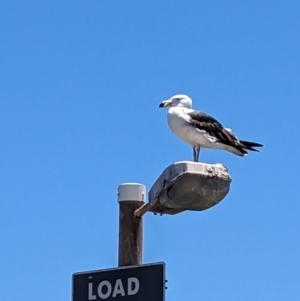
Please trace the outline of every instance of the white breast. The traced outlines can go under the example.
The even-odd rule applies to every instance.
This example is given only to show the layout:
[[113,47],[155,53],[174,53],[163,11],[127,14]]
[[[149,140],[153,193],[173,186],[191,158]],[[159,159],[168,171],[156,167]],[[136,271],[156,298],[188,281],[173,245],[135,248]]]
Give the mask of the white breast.
[[187,110],[186,108],[175,107],[171,107],[168,112],[168,124],[173,133],[182,140],[192,146],[197,146],[199,145],[205,147],[209,147],[212,143],[204,136],[206,132],[195,128],[189,125],[190,117],[186,114]]

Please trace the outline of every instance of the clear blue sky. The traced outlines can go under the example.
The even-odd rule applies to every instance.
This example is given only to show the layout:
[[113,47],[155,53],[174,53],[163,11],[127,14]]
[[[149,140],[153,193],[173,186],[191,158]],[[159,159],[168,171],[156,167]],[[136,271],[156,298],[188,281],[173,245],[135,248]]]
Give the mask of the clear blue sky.
[[201,160],[210,163],[224,163],[233,177],[230,194],[217,206],[201,213],[188,212],[173,216],[145,215],[144,263],[166,261],[168,281],[167,300],[178,301],[186,300],[231,301],[300,300],[299,172],[300,68],[300,1],[106,1],[102,0],[68,1],[1,0],[0,5],[0,177],[0,245],[0,300],[24,300],[63,301],[71,299],[71,276],[73,272],[115,267],[117,263],[118,207],[116,194],[118,184],[125,182],[141,182],[149,188],[163,169],[176,161],[192,159],[191,148],[175,138],[166,125],[166,111],[158,108],[160,101],[178,93],[188,94],[194,101],[194,107],[210,114],[235,131],[239,137],[264,143],[265,147],[261,153],[252,153],[244,159],[225,152],[202,150]]

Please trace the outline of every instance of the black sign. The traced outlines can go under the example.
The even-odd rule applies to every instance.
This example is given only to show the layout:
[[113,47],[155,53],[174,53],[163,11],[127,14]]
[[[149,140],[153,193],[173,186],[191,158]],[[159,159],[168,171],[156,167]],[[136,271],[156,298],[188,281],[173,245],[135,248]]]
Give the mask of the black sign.
[[165,263],[154,263],[152,264],[148,264],[136,266],[129,266],[112,269],[85,272],[73,274],[73,301],[98,301],[102,300],[113,301],[164,301],[165,281]]

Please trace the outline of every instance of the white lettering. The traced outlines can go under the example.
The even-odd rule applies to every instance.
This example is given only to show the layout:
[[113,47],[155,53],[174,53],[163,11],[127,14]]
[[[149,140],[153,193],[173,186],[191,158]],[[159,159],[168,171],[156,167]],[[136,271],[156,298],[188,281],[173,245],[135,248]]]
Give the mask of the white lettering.
[[96,300],[96,295],[93,295],[93,283],[89,283],[88,286],[88,300]]
[[125,296],[125,293],[123,285],[121,279],[117,279],[115,285],[112,297],[116,297],[119,294],[121,294],[121,296]]
[[[133,295],[137,294],[137,291],[138,293],[140,287],[139,280],[135,277],[132,277],[128,278],[128,295]],[[133,286],[134,283],[134,288]]]
[[[101,299],[107,299],[110,295],[112,291],[112,287],[109,281],[105,280],[103,282],[102,280],[98,286],[98,294]],[[105,293],[103,293],[103,287],[106,286],[107,288],[107,292]]]

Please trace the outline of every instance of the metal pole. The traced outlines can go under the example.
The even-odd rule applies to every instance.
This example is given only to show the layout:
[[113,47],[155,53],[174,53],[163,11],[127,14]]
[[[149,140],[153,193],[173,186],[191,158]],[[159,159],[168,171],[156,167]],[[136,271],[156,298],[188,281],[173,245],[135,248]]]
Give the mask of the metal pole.
[[142,264],[143,244],[143,221],[142,217],[137,217],[134,215],[134,211],[142,206],[145,202],[146,188],[144,185],[137,183],[126,183],[119,185],[118,190],[119,214],[119,247],[118,264],[119,266],[138,265]]

